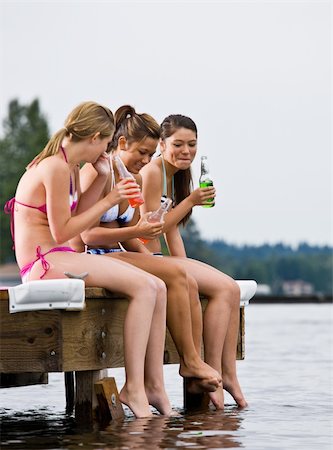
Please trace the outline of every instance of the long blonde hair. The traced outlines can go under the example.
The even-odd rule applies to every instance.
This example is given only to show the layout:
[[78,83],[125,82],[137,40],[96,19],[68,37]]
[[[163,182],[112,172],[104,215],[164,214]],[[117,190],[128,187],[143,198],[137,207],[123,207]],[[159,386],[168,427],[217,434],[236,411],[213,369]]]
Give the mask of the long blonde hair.
[[56,132],[51,138],[45,147],[33,160],[28,166],[28,168],[40,162],[44,159],[57,153],[65,136],[70,136],[72,141],[77,142],[93,136],[99,131],[101,138],[112,136],[115,130],[114,117],[112,112],[108,108],[91,101],[80,103],[68,116],[63,128]]

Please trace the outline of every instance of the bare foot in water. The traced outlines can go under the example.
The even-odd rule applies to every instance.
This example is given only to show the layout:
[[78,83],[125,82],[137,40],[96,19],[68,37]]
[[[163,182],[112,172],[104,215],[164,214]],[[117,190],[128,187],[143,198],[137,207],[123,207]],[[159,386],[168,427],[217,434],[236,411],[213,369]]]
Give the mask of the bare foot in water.
[[179,414],[175,411],[173,411],[170,402],[163,386],[161,387],[153,386],[149,386],[145,386],[146,395],[148,399],[149,404],[155,408],[156,408],[159,413],[166,416],[178,416]]
[[149,403],[144,391],[142,392],[134,389],[131,393],[129,389],[128,389],[126,383],[119,394],[119,400],[124,404],[130,408],[133,413],[136,417],[136,418],[140,418],[151,417],[152,413],[149,406]]
[[237,377],[232,378],[225,375],[223,377],[223,387],[233,398],[237,404],[239,408],[244,408],[248,406],[248,404],[245,399],[238,381]]
[[216,379],[205,379],[191,378],[187,378],[187,391],[193,394],[200,394],[206,392],[215,392],[219,387],[219,385],[216,385]]
[[211,402],[217,410],[223,410],[224,408],[224,396],[223,387],[225,387],[221,385],[215,392],[209,392],[208,395],[210,399]]
[[214,369],[203,361],[199,357],[191,362],[185,362],[183,358],[181,358],[180,363],[180,367],[179,372],[182,377],[187,378],[192,378],[204,380],[209,380],[209,384],[214,385],[217,387],[219,386],[222,380],[221,375]]

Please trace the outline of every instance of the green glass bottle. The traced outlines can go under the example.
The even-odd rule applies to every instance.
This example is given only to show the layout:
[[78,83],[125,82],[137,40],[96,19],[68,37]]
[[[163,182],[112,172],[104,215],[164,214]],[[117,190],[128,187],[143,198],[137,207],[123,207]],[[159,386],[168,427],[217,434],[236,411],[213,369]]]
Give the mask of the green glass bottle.
[[[201,156],[201,174],[199,180],[199,185],[201,188],[213,186],[213,182],[211,178],[210,177],[209,170],[207,162],[207,157],[205,156]],[[210,203],[202,206],[205,208],[210,208],[215,206],[215,202],[214,198],[211,198],[206,201]]]

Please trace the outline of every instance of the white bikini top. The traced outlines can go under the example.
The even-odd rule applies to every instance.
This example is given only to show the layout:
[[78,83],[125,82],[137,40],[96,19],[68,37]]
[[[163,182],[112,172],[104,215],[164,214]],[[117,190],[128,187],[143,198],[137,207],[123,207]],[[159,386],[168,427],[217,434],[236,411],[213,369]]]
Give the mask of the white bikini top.
[[[123,224],[128,223],[132,220],[135,210],[134,208],[133,208],[129,205],[125,212],[120,215],[119,214],[119,204],[113,206],[102,215],[100,221],[104,223],[110,223],[116,220],[119,224]],[[111,191],[115,186],[115,176],[114,172],[112,159],[110,159],[111,177],[112,175],[111,184]]]

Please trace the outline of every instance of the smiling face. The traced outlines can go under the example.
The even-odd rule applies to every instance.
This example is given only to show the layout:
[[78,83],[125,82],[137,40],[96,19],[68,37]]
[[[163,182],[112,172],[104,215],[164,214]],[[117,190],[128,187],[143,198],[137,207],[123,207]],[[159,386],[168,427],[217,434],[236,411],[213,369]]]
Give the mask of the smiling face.
[[156,150],[156,148],[159,140],[148,137],[139,142],[133,142],[130,144],[126,143],[121,152],[121,158],[129,171],[134,174],[137,174],[145,165],[149,163]]
[[192,130],[183,127],[179,128],[170,136],[161,141],[161,149],[163,157],[168,162],[175,167],[180,170],[184,170],[190,167],[193,160],[194,160],[197,150],[197,140],[196,133]]

